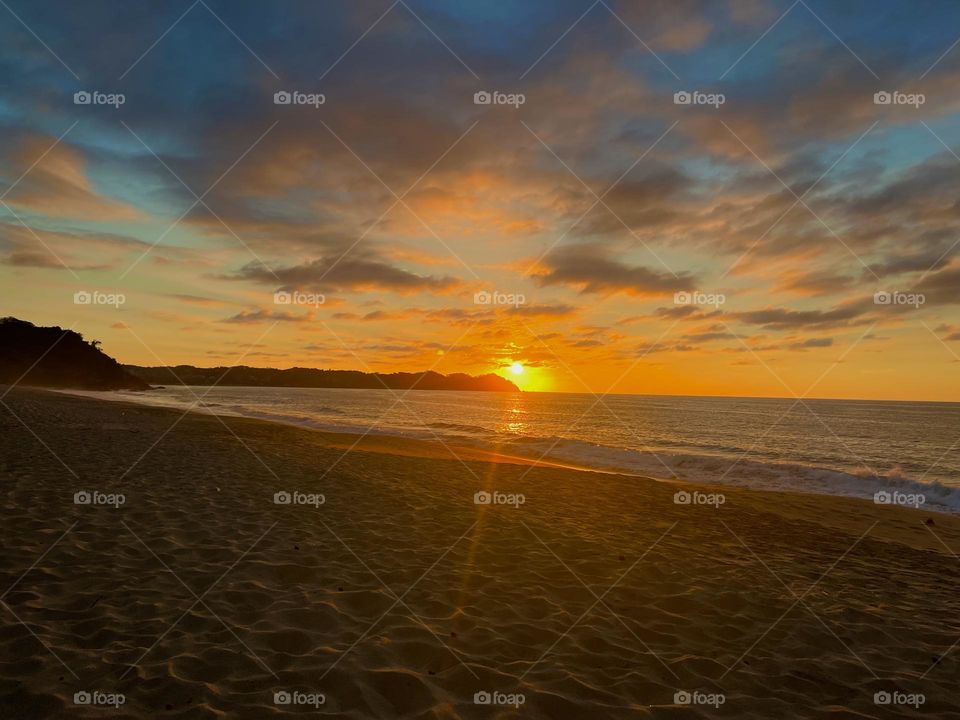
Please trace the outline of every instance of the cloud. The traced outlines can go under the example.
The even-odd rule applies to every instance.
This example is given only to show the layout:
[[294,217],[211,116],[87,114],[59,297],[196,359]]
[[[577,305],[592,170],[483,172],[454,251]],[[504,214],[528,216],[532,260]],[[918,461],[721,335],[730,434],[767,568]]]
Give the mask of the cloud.
[[20,173],[19,182],[8,191],[4,201],[8,205],[50,217],[104,221],[136,220],[144,217],[143,212],[128,204],[111,198],[96,191],[87,173],[87,162],[81,151],[68,145],[66,141],[57,142],[57,137],[30,135],[21,139],[8,158],[8,163]]
[[542,305],[532,304],[528,304],[509,309],[508,312],[531,317],[558,318],[570,317],[578,312],[579,308],[566,304]]
[[23,251],[16,251],[9,254],[0,261],[4,265],[19,267],[49,268],[56,269],[63,269],[64,265],[51,254],[45,252]]
[[[680,305],[672,307],[658,307],[651,316],[643,316],[649,318],[665,318],[679,320],[700,320],[712,318],[724,313],[718,309],[706,311],[699,307],[694,305]],[[629,319],[620,322],[625,322]]]
[[206,306],[221,305],[225,305],[230,304],[225,301],[207,297],[188,294],[169,293],[165,296],[187,304]]
[[731,313],[732,317],[741,322],[761,326],[771,330],[790,330],[802,328],[814,328],[845,327],[865,322],[864,316],[869,309],[865,303],[852,303],[829,310],[794,310],[786,308],[769,308],[761,310]]
[[235,324],[244,324],[268,322],[280,322],[303,323],[312,322],[316,315],[311,310],[299,315],[285,311],[277,311],[270,309],[258,309],[253,311],[241,311],[240,313],[224,319],[220,322]]
[[881,278],[915,272],[926,272],[943,269],[951,260],[950,249],[941,250],[937,249],[932,251],[923,251],[911,254],[891,256],[881,262],[869,264],[869,272],[865,272],[866,280],[875,275]]
[[704,342],[716,340],[737,339],[737,335],[728,331],[714,330],[704,332],[685,335],[683,339],[693,342]]
[[788,272],[782,277],[777,285],[777,290],[809,296],[829,295],[847,291],[857,286],[857,279],[852,276],[824,270],[817,270],[805,272]]
[[818,348],[831,347],[833,344],[833,338],[829,337],[825,337],[823,338],[812,338],[805,340],[792,343],[788,346],[792,349],[803,350],[813,348]]
[[912,287],[908,292],[924,294],[926,305],[955,305],[960,304],[960,262],[934,273],[928,275]]
[[541,286],[564,285],[577,288],[583,293],[613,294],[618,293],[642,297],[652,297],[669,295],[678,291],[696,289],[695,278],[688,273],[674,275],[668,272],[660,272],[641,265],[630,265],[611,258],[598,246],[579,244],[565,247],[551,252],[542,262],[544,269],[533,276]]
[[323,291],[358,292],[377,290],[396,292],[400,294],[424,292],[449,293],[461,287],[462,283],[458,278],[447,276],[419,275],[370,256],[358,256],[348,255],[341,258],[329,256],[292,266],[269,268],[258,262],[248,264],[229,278],[255,281],[264,284],[280,285],[290,289],[314,289]]

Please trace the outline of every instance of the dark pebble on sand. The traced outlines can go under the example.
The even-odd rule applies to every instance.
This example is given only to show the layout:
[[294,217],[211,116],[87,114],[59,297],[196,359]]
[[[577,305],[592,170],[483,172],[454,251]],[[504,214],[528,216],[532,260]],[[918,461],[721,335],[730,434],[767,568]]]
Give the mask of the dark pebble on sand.
[[299,545],[294,545],[294,549],[298,551],[300,550],[300,549]]
[[935,525],[933,518],[928,518],[924,521],[926,525],[930,526]]

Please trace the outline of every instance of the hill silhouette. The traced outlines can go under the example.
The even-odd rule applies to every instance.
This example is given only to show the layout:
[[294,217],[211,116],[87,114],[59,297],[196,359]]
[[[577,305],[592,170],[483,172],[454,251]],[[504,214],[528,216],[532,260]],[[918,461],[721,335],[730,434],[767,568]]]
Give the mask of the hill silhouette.
[[472,376],[460,373],[445,375],[430,371],[421,373],[368,373],[346,370],[325,370],[297,367],[286,369],[258,368],[245,366],[200,368],[188,365],[151,367],[122,365],[101,350],[98,341],[86,341],[78,332],[58,327],[41,327],[13,317],[0,318],[0,384],[20,383],[25,385],[96,390],[113,390],[118,389],[147,390],[153,385],[200,385],[369,389],[402,389],[519,392],[517,385],[495,374]]
[[38,327],[29,322],[10,317],[0,319],[0,384],[20,383],[25,385],[96,390],[128,389],[139,390],[149,389],[149,385],[126,371],[122,365],[101,350],[97,341],[86,341],[80,333],[58,327]]
[[171,367],[146,367],[127,365],[125,369],[144,381],[153,384],[171,385],[176,384],[199,385],[325,388],[366,389],[399,389],[516,392],[520,389],[513,383],[495,374],[472,376],[460,373],[445,375],[430,371],[421,373],[367,373],[349,370],[325,370],[297,367],[286,369],[258,368],[243,366],[202,368],[186,365]]

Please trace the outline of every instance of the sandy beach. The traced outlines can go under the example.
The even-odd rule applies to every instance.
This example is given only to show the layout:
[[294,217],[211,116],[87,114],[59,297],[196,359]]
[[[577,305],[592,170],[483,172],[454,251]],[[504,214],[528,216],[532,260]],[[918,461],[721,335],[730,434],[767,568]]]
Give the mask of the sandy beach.
[[255,718],[307,714],[352,718],[773,718],[960,718],[954,679],[960,667],[959,559],[960,521],[948,515],[886,507],[855,499],[687,485],[693,503],[675,503],[676,484],[456,453],[429,443],[354,438],[260,422],[113,403],[19,388],[4,397],[0,415],[2,633],[0,637],[0,716],[14,718]]

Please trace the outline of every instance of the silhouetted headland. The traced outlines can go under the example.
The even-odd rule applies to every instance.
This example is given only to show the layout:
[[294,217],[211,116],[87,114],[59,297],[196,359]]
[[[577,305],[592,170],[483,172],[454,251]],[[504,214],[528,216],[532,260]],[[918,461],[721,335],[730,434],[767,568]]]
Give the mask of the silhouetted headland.
[[0,319],[0,384],[17,384],[48,387],[99,390],[129,389],[136,390],[150,389],[146,382],[126,371],[121,364],[101,350],[98,341],[87,341],[77,332],[59,327],[38,327],[29,322],[10,317]]
[[19,384],[46,387],[97,390],[147,390],[152,385],[186,384],[191,385],[372,389],[399,389],[519,392],[515,384],[495,374],[472,376],[461,373],[444,375],[431,371],[416,373],[401,372],[385,374],[343,370],[325,370],[295,367],[287,369],[257,368],[245,366],[202,368],[188,365],[150,367],[122,365],[101,350],[99,341],[87,341],[77,332],[59,327],[40,327],[16,317],[0,318],[0,384]]

